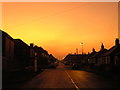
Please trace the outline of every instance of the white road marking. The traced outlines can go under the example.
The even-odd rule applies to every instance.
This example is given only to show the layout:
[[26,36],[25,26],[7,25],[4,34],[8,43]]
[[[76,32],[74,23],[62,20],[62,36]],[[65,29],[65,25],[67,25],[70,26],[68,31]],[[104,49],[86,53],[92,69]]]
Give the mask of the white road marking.
[[65,69],[65,71],[66,73],[70,79],[73,84],[77,90],[80,90],[71,77],[67,72]]

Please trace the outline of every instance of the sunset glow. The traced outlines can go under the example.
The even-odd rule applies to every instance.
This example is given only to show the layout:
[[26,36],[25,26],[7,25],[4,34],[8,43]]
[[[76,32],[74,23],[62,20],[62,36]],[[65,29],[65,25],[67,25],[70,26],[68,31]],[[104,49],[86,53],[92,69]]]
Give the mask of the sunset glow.
[[105,48],[109,49],[110,48],[114,45],[114,41],[118,34],[118,3],[116,2],[3,2],[2,5],[2,29],[14,38],[19,38],[29,45],[30,43],[34,43],[34,44],[42,47],[57,58],[60,59],[64,58],[68,53],[75,53],[77,47],[79,49],[79,53],[82,53],[82,47],[79,43],[83,42],[83,46],[84,52],[88,53],[92,51],[92,48],[95,48],[97,52],[98,51],[100,50],[101,43],[104,43],[105,47]]

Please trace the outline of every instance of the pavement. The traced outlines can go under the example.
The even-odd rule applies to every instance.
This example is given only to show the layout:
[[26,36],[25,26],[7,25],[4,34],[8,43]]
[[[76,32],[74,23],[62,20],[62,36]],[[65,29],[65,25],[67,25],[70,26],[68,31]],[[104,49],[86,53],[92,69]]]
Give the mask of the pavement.
[[120,82],[113,81],[111,80],[113,79],[109,80],[94,73],[84,71],[80,70],[72,70],[70,66],[66,65],[68,66],[62,64],[61,62],[57,67],[58,68],[45,69],[45,70],[28,81],[17,88],[26,89],[59,89],[57,88],[64,89],[73,89],[77,90],[88,89],[109,89],[114,88],[112,89],[119,88],[120,88],[120,85],[118,85]]
[[7,74],[7,77],[5,77],[5,74],[3,78],[2,76],[2,88],[4,89],[13,88],[17,88],[28,81],[32,79],[31,78],[35,77],[38,73],[39,73],[41,72],[36,73],[32,71],[22,70],[21,71],[17,71],[11,72]]

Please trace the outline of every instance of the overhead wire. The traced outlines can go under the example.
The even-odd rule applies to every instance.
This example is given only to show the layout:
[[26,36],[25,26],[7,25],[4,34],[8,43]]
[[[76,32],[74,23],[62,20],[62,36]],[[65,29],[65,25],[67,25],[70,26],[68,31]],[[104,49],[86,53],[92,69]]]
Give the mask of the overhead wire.
[[[60,12],[57,12],[50,15],[48,15],[34,19],[30,20],[26,22],[12,27],[13,28],[22,26],[29,23],[32,23],[39,19],[39,20],[42,19],[43,19],[55,16],[63,14],[71,11],[82,7],[80,6],[78,7],[71,8]],[[82,4],[85,6],[87,4]],[[6,27],[7,27],[7,26],[6,25]]]

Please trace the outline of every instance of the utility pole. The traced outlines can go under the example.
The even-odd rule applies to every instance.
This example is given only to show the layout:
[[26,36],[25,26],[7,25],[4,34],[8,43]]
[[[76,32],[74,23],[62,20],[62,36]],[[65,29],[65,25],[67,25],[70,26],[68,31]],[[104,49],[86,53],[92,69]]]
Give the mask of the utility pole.
[[78,54],[78,48],[76,48],[76,54]]
[[82,56],[83,54],[83,42],[80,43],[80,44],[82,47]]

